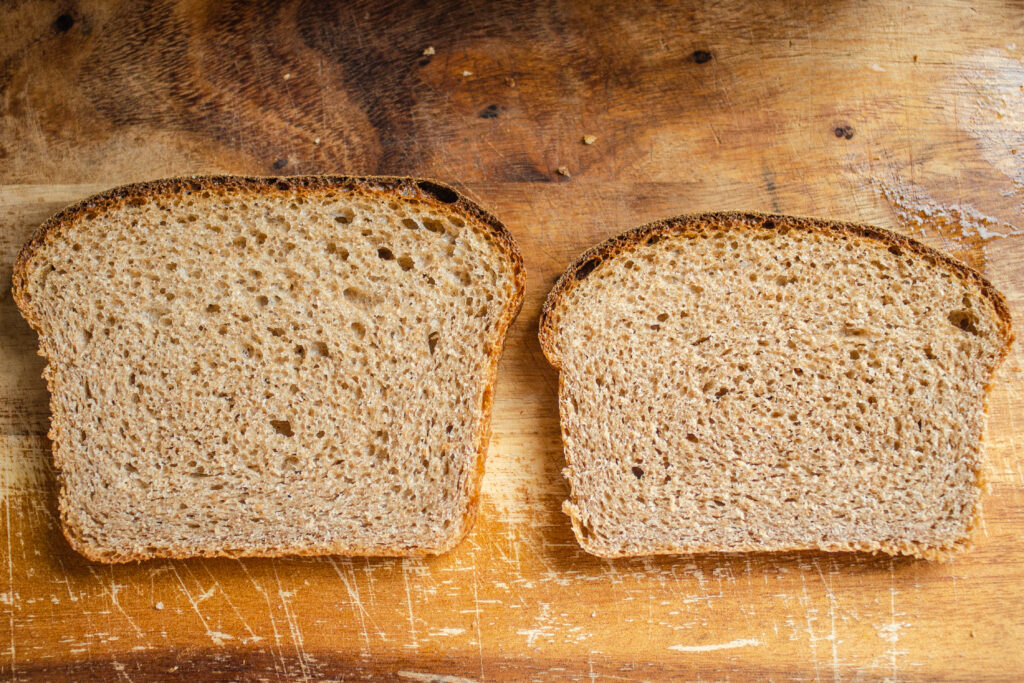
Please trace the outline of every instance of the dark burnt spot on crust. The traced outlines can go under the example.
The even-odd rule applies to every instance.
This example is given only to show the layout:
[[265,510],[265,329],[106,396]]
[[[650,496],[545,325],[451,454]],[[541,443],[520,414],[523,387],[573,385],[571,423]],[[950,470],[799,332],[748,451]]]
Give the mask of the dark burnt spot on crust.
[[450,204],[457,202],[459,197],[456,192],[452,189],[431,181],[422,180],[415,183],[421,191],[443,203]]
[[577,268],[575,272],[575,278],[577,281],[581,281],[591,274],[600,262],[600,258],[594,257],[584,263]]

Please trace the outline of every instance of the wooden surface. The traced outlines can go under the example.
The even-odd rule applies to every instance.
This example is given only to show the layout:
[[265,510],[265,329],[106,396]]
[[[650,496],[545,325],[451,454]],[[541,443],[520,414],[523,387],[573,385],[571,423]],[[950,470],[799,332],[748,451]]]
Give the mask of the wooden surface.
[[[0,673],[12,679],[392,678],[397,680],[606,679],[1018,679],[1024,675],[1024,487],[1020,342],[1000,374],[991,397],[988,449],[992,486],[974,551],[946,564],[852,554],[716,555],[604,562],[580,552],[559,506],[564,496],[554,374],[544,361],[535,338],[540,301],[557,275],[584,247],[642,222],[699,209],[757,209],[869,222],[910,234],[978,266],[1007,296],[1024,339],[1024,14],[1021,3],[718,3],[714,10],[647,2],[621,10],[605,3],[541,1],[418,3],[201,3],[15,2],[0,5],[0,412]],[[59,532],[47,438],[48,408],[35,339],[8,295],[10,268],[18,248],[39,222],[68,202],[118,183],[192,172],[417,174],[453,182],[502,218],[520,242],[529,272],[527,299],[502,359],[480,521],[457,551],[429,560],[322,559],[166,561],[112,567],[90,564],[71,551]]]

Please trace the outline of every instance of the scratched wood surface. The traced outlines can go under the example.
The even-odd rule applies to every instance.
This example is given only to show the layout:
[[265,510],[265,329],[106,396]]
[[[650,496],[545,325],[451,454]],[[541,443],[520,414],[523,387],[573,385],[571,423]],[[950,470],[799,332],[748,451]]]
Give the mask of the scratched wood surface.
[[[15,2],[0,5],[0,282],[0,674],[13,679],[230,679],[385,678],[401,680],[638,679],[1019,679],[1024,673],[1024,501],[1021,346],[1018,342],[992,393],[987,445],[991,485],[975,550],[946,564],[854,554],[710,555],[605,562],[581,553],[559,508],[563,496],[555,382],[535,339],[540,302],[560,270],[590,244],[644,221],[701,209],[758,209],[869,222],[910,234],[978,266],[1008,297],[1022,339],[1024,312],[1024,10],[1018,2],[956,3],[718,3],[713,9],[645,2],[621,10],[608,3],[514,0],[510,2],[386,3]],[[37,224],[65,204],[118,183],[192,172],[275,174],[332,172],[428,175],[454,183],[503,219],[520,242],[529,273],[526,303],[510,334],[500,372],[480,519],[467,541],[446,556],[424,560],[317,559],[161,561],[114,567],[91,564],[71,551],[59,532],[47,431],[48,409],[35,337],[16,312],[8,288],[15,252]]]

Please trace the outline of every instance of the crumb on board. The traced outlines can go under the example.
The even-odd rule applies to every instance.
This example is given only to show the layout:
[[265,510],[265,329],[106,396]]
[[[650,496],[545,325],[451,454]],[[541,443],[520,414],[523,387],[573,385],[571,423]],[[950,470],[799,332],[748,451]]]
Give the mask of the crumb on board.
[[423,50],[422,55],[425,56],[431,56],[435,54],[436,52],[434,47],[432,46],[428,46]]
[[292,76],[291,73],[286,73],[283,75],[283,79],[286,80],[290,80]]
[[568,167],[564,166],[557,167],[557,173],[567,178],[571,178],[571,173]]
[[163,610],[164,608],[164,603],[162,602],[157,602],[153,607],[157,610]]
[[468,77],[473,75],[473,72],[468,70],[463,70],[462,72],[462,76],[464,77]]
[[320,145],[321,141],[321,138],[317,137],[313,141],[315,145]]
[[505,82],[506,86],[512,88],[516,87],[516,82],[514,78],[510,77],[506,77]]
[[588,145],[592,145],[597,141],[597,137],[594,135],[583,135],[582,140],[583,144]]

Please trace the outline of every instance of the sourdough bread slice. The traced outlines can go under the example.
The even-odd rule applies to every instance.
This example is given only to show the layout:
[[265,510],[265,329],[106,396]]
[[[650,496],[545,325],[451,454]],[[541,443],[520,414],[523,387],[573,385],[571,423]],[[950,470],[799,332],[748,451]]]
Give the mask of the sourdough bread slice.
[[681,217],[637,228],[590,250],[566,271],[549,295],[540,321],[540,341],[547,358],[559,371],[559,404],[570,494],[564,508],[584,549],[604,557],[721,551],[860,550],[940,558],[968,546],[982,491],[981,444],[987,387],[1013,339],[1005,299],[975,271],[915,241],[872,227],[782,216],[722,213]]
[[13,291],[20,310],[39,335],[51,398],[54,459],[62,486],[59,511],[70,544],[91,560],[113,562],[162,557],[308,554],[419,555],[448,551],[466,534],[474,521],[489,432],[492,390],[505,333],[521,305],[525,274],[515,241],[498,221],[445,185],[402,178],[310,177],[270,178],[194,177],[123,186],[66,209],[47,222],[22,251],[16,264]]

